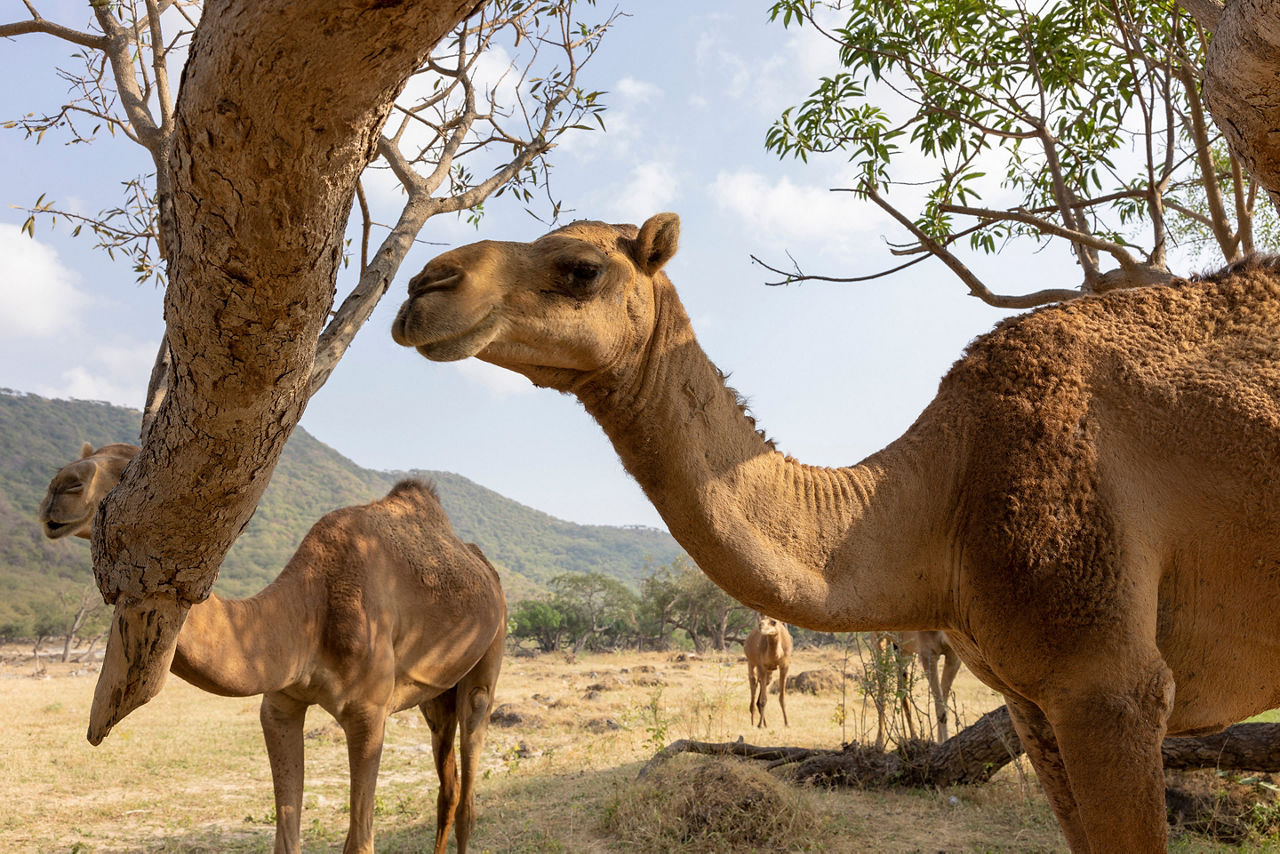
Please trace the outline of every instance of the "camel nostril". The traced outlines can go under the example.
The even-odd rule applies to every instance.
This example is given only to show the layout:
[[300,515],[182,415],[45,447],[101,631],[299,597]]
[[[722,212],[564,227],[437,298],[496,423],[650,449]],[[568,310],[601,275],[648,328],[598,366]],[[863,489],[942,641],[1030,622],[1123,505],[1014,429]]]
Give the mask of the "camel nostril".
[[464,281],[465,271],[456,267],[432,268],[425,269],[409,282],[409,297],[416,297],[426,293],[454,290]]

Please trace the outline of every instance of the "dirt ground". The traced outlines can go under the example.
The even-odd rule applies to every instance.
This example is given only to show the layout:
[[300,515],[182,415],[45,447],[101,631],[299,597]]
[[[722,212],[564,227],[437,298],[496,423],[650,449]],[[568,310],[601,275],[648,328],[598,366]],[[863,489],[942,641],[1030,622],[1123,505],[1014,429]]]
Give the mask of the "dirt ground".
[[[473,850],[498,852],[658,850],[618,838],[607,821],[633,794],[637,773],[656,751],[678,738],[833,748],[848,740],[874,740],[876,715],[852,681],[818,694],[790,693],[786,728],[774,695],[769,698],[769,729],[753,729],[748,721],[745,661],[735,652],[702,658],[665,652],[582,655],[507,656],[483,758]],[[98,749],[84,739],[97,665],[46,661],[40,674],[28,648],[0,647],[0,714],[11,736],[0,745],[4,809],[0,814],[0,848],[5,852],[170,852],[271,851],[274,817],[270,777],[257,720],[258,699],[214,698],[173,677],[158,697],[129,716]],[[1064,851],[1063,839],[1028,766],[1017,762],[985,786],[931,791],[867,792],[797,788],[798,796],[814,817],[787,845],[795,851]],[[379,782],[375,829],[378,852],[429,851],[434,832],[436,783],[427,727],[415,711],[398,713],[389,722]],[[327,713],[313,708],[308,719],[303,831],[305,851],[340,851],[347,824],[347,770],[343,734]],[[999,704],[1000,698],[963,670],[955,688],[961,726]],[[821,670],[855,672],[860,664],[837,649],[797,649],[791,672]],[[1179,838],[1175,850],[1235,850]],[[922,679],[915,702],[928,706]],[[727,841],[723,850],[747,850]]]

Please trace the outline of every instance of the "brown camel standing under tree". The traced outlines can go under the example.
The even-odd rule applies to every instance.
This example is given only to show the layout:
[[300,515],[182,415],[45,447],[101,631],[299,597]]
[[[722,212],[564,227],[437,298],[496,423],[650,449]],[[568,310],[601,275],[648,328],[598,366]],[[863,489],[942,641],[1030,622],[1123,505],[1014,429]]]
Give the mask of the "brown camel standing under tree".
[[[178,638],[171,671],[200,689],[224,696],[263,695],[260,717],[272,773],[276,810],[276,854],[299,854],[303,783],[303,727],[308,706],[319,705],[332,714],[345,732],[350,769],[350,820],[344,853],[372,854],[375,790],[387,716],[417,705],[429,724],[439,785],[435,854],[443,854],[456,815],[458,852],[465,852],[474,823],[474,784],[503,653],[507,610],[497,574],[475,545],[458,540],[432,486],[406,479],[379,501],[329,512],[314,525],[277,579],[253,598],[229,601],[214,594],[191,608]],[[43,530],[48,537],[90,536],[95,510],[138,448],[124,444],[107,445],[95,452],[86,442],[81,458],[57,472],[39,509]],[[461,786],[453,738],[460,727]]]
[[765,713],[767,691],[773,672],[778,670],[779,680],[779,703],[784,720],[784,726],[789,726],[785,701],[787,676],[792,650],[792,638],[785,624],[765,615],[760,615],[758,623],[748,635],[744,642],[744,652],[747,662],[750,695],[749,708],[752,724],[762,728],[766,726]]
[[967,667],[1001,694],[1069,844],[1076,851],[1164,852],[1167,838],[1160,748],[1164,735],[1205,733],[1280,704],[1280,650],[1275,622],[1280,597],[1280,261],[1250,259],[1203,280],[1110,292],[1010,318],[974,341],[942,381],[936,397],[903,436],[859,464],[843,468],[809,467],[774,450],[702,350],[664,267],[678,249],[679,217],[659,213],[639,227],[579,221],[530,243],[484,241],[445,252],[414,278],[393,327],[394,339],[439,362],[476,356],[581,399],[697,565],[739,601],[791,623],[826,631],[943,630]]

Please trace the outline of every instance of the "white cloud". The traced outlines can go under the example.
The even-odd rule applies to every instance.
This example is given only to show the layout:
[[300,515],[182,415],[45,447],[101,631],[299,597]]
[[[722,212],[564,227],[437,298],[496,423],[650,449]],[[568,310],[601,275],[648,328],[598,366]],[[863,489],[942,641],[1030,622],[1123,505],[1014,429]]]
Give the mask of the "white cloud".
[[854,239],[865,239],[868,231],[880,231],[886,223],[885,217],[874,214],[848,194],[831,192],[824,186],[795,184],[789,177],[773,178],[748,170],[719,173],[710,191],[721,209],[739,216],[755,234],[785,243],[798,242],[846,243]]
[[63,265],[52,247],[24,235],[19,227],[0,223],[0,335],[28,338],[44,337],[73,331],[79,327],[79,313],[90,298],[76,287],[81,281],[80,276]]
[[753,75],[747,61],[727,46],[727,42],[718,34],[708,32],[702,34],[698,40],[695,50],[697,64],[707,72],[721,79],[726,91],[731,97],[738,98],[746,94],[752,89]]
[[525,376],[506,369],[472,358],[460,361],[452,364],[467,380],[483,387],[495,398],[500,399],[532,393],[537,389]]
[[629,76],[625,76],[615,85],[615,91],[626,99],[634,102],[645,103],[660,98],[663,93],[659,87],[651,83],[638,80]]
[[672,164],[648,160],[633,167],[622,190],[608,205],[609,211],[621,221],[639,224],[655,213],[670,209],[671,205],[680,197],[679,179]]
[[[477,57],[470,74],[477,100],[476,109],[481,114],[492,112],[520,112],[515,108],[519,75],[513,67],[513,57],[501,46],[493,45]],[[382,160],[366,171],[362,179],[375,221],[394,222],[408,200],[403,186]],[[385,129],[388,135],[396,134],[403,123],[404,131],[398,138],[399,149],[407,157],[412,157],[433,138],[433,132],[419,122],[407,119],[400,112],[393,112]],[[420,74],[412,77],[396,102],[402,106],[413,107],[435,96],[434,86],[441,79],[431,74]],[[485,149],[471,153],[458,161],[479,178],[483,178],[509,155],[510,148],[504,146],[497,155]],[[455,114],[462,108],[462,93],[456,90],[443,107],[448,114]],[[428,174],[435,166],[434,161],[417,166],[419,174]],[[473,133],[487,134],[490,129],[478,123]],[[520,123],[513,119],[510,123],[512,132],[520,132]],[[432,111],[426,115],[431,120],[439,119]],[[446,183],[436,195],[440,195],[447,191]]]
[[101,400],[138,409],[143,408],[150,372],[156,352],[156,344],[107,345],[96,347],[89,356],[87,365],[80,365],[63,372],[61,383],[45,384],[35,389],[38,394],[53,398],[72,398],[86,400]]

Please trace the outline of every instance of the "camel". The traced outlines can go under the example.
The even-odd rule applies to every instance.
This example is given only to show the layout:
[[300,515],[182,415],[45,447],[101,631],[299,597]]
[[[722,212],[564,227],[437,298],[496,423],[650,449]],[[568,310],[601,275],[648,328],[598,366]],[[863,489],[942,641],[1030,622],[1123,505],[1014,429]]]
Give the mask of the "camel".
[[[439,780],[435,852],[443,854],[455,817],[457,850],[465,853],[474,824],[474,786],[506,635],[506,605],[497,574],[476,545],[462,542],[455,535],[431,485],[405,479],[379,501],[326,513],[310,530],[278,578],[251,599],[230,600],[214,595],[191,608],[179,636],[170,671],[200,689],[223,696],[263,695],[260,716],[272,774],[276,808],[276,853],[299,854],[303,789],[303,726],[307,708],[318,704],[333,715],[346,734],[350,773],[350,821],[344,852],[372,854],[375,789],[387,716],[418,705],[429,726]],[[86,444],[87,453],[54,476],[39,514],[47,537],[91,536],[94,509],[119,476],[131,445],[107,445],[96,453]],[[460,727],[461,783],[459,787],[454,737]],[[90,733],[95,745],[108,733]]]
[[82,446],[80,458],[62,467],[54,476],[38,509],[38,515],[44,535],[52,540],[75,535],[87,539],[91,536],[93,517],[102,499],[119,481],[126,466],[140,450],[137,445],[123,443],[113,443],[104,445],[96,450],[86,441]]
[[758,624],[748,635],[744,642],[744,651],[747,661],[750,694],[749,708],[752,724],[762,728],[766,726],[765,709],[768,688],[773,671],[777,670],[779,678],[778,698],[784,721],[784,726],[789,726],[786,709],[786,684],[792,650],[792,638],[785,624],[765,615],[760,615]]
[[[937,742],[945,742],[949,738],[948,715],[948,704],[953,682],[961,665],[959,657],[944,632],[939,631],[889,632],[884,638],[906,654],[919,657],[927,682],[935,716]],[[898,686],[911,738],[917,737],[913,712],[906,690],[906,667],[899,667]],[[883,718],[878,742],[883,744]],[[943,667],[939,673],[940,662]]]
[[1163,851],[1167,840],[1160,752],[1164,735],[1208,733],[1280,703],[1280,506],[1280,431],[1280,260],[1251,258],[1207,277],[1086,297],[1009,318],[973,341],[941,381],[937,394],[903,435],[857,464],[840,468],[809,467],[773,449],[700,346],[664,267],[678,250],[679,218],[666,212],[637,227],[578,221],[528,243],[482,241],[445,252],[412,278],[392,329],[393,339],[438,362],[475,356],[577,398],[598,422],[675,537],[709,577],[746,605],[790,623],[823,631],[943,631],[967,667],[1002,696],[1073,851]]

